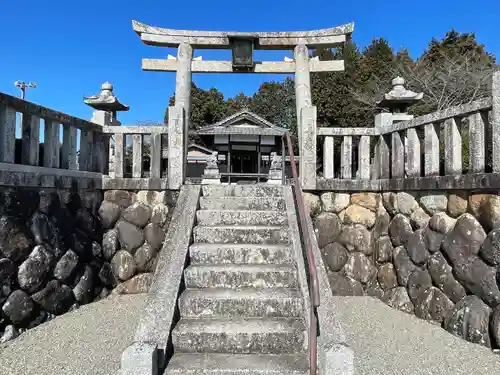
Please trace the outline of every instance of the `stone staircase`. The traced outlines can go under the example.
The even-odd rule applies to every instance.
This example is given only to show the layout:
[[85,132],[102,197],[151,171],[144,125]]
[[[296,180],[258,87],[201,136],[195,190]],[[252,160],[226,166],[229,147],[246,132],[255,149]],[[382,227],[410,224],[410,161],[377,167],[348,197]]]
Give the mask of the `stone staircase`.
[[174,354],[168,365],[165,373],[171,375],[223,374],[227,375],[280,374],[302,375],[309,372],[308,354],[305,350],[307,337],[303,308],[304,300],[299,288],[296,264],[290,242],[290,237],[281,186],[245,185],[215,186],[204,186],[194,230],[194,242],[190,248],[190,264],[184,272],[185,288],[179,299],[180,319],[172,333]]

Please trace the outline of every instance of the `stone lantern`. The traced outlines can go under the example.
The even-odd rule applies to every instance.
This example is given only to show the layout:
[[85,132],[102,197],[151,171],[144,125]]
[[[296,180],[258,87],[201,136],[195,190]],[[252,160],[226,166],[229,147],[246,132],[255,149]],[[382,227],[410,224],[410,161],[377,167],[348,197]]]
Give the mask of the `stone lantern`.
[[423,93],[416,93],[405,88],[405,82],[404,78],[397,76],[392,82],[393,87],[390,92],[385,94],[382,99],[376,103],[380,108],[385,108],[389,110],[388,112],[384,112],[378,113],[375,117],[375,127],[383,131],[389,131],[393,123],[410,120],[414,117],[407,113],[409,107],[415,104],[423,98]]
[[[130,107],[121,103],[113,92],[113,87],[111,83],[106,82],[101,85],[101,92],[97,95],[86,97],[83,98],[83,102],[94,109],[90,122],[104,126],[120,126],[121,124],[116,117],[117,112],[122,111],[128,111]],[[113,135],[109,141],[108,158],[108,170],[109,176],[114,177],[115,142]]]
[[[380,113],[375,116],[375,127],[385,133],[390,133],[394,123],[412,120],[414,116],[408,114],[408,108],[420,101],[423,97],[423,93],[416,93],[405,88],[405,79],[399,76],[392,80],[393,88],[389,93],[385,94],[382,100],[376,103],[381,108],[386,108],[390,111]],[[392,142],[399,140],[404,148],[405,159],[404,164],[404,169],[405,173],[409,170],[408,159],[408,145],[410,141],[415,148],[420,146],[419,139],[416,130],[412,128],[400,134],[397,132],[392,134]],[[382,136],[382,150],[376,152],[381,159],[378,163],[375,159],[372,162],[372,176],[379,178],[388,178],[389,169],[384,165],[391,162],[387,159],[383,159],[381,155],[389,155],[389,151],[388,146]]]

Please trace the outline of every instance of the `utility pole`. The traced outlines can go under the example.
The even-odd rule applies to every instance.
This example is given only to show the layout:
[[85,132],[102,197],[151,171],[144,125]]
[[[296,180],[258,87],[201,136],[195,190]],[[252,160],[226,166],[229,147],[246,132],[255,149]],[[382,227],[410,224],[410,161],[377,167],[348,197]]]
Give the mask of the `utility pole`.
[[[35,88],[37,87],[36,83],[32,82],[26,83],[22,81],[15,81],[14,84],[17,87],[21,90],[21,99],[25,101],[26,93],[26,89],[29,88]],[[19,112],[19,125],[20,123],[21,135],[23,131],[23,114]]]
[[21,99],[24,100],[25,100],[26,94],[26,89],[29,88],[35,88],[37,87],[36,83],[32,82],[26,83],[22,81],[15,81],[14,83],[16,87],[18,87],[21,91]]

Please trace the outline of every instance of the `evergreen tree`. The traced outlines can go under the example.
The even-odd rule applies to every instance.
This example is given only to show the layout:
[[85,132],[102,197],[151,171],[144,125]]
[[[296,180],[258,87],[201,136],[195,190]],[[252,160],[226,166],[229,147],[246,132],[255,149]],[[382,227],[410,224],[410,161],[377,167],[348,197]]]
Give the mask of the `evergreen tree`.
[[360,58],[360,54],[357,46],[353,43],[349,43],[344,46],[334,50],[326,49],[319,49],[314,52],[313,56],[318,56],[321,61],[331,60],[335,59],[344,60],[345,70],[341,72],[329,72],[315,73],[311,74],[311,88],[312,102],[317,108],[317,120],[318,126],[337,126],[346,127],[359,125],[358,113],[354,110],[353,105],[354,100],[351,89],[356,83]]
[[[224,95],[215,88],[212,88],[208,90],[204,90],[197,87],[193,81],[191,92],[190,130],[198,129],[199,127],[209,125],[217,122],[226,117],[228,110],[228,105],[224,99]],[[169,106],[175,105],[175,94],[173,94],[169,101]],[[168,123],[168,107],[165,113],[165,122]]]
[[350,87],[354,98],[354,106],[353,110],[357,112],[361,122],[358,126],[373,126],[373,119],[376,113],[380,111],[376,103],[381,100],[383,95],[391,89],[391,82],[398,74],[398,65],[403,59],[403,55],[399,60],[385,38],[379,39],[374,39],[371,44],[364,49],[361,55],[357,74],[358,78],[356,82]]
[[428,48],[424,53],[422,58],[436,65],[444,62],[448,59],[467,60],[474,64],[485,64],[491,66],[495,64],[495,57],[486,51],[484,45],[478,43],[474,33],[460,33],[453,29],[446,33],[445,37],[441,40],[433,39],[430,43]]
[[249,109],[250,108],[251,98],[247,96],[242,92],[238,93],[234,98],[229,98],[227,101],[227,116],[233,115],[233,114],[245,109]]
[[284,82],[267,82],[261,85],[258,91],[253,96],[250,101],[249,106],[250,110],[272,123],[278,126],[286,128],[292,128],[291,119],[295,117],[295,95],[293,83],[288,77]]

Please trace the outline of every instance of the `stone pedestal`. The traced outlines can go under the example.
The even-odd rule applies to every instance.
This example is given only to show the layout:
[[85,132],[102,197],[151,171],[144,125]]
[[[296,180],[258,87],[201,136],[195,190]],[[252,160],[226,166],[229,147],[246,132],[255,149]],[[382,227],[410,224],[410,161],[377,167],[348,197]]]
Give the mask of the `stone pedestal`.
[[268,176],[267,184],[282,184],[283,174],[283,164],[282,157],[277,154],[276,152],[272,152],[271,155],[271,164]]
[[207,165],[202,176],[202,184],[221,184],[220,176],[220,172],[218,166],[218,152],[214,152],[207,158]]
[[212,169],[205,168],[203,176],[202,174],[202,184],[221,184],[220,175],[220,173],[218,168]]
[[269,173],[268,177],[267,184],[274,184],[279,185],[277,184],[282,184],[282,170],[270,170]]
[[[100,172],[113,178],[115,177],[115,164],[116,142],[110,142],[110,137],[99,136],[96,146],[98,150],[97,157],[101,160],[97,162],[103,167]],[[121,122],[112,116],[112,113],[101,110],[94,110],[90,121],[103,126],[121,126]]]

